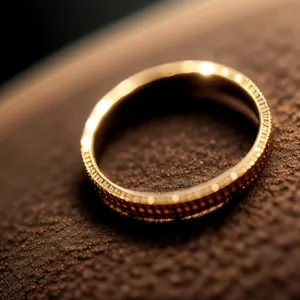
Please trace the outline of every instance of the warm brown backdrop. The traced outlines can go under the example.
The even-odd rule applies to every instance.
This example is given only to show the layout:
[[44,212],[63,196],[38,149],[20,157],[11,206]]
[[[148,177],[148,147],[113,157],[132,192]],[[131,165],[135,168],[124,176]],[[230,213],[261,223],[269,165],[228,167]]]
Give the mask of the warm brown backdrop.
[[[72,299],[265,299],[298,299],[300,295],[300,183],[299,138],[300,28],[297,21],[300,5],[295,2],[231,22],[217,28],[208,34],[197,33],[197,27],[190,28],[196,32],[191,40],[183,40],[169,51],[155,51],[137,65],[134,61],[123,61],[122,71],[92,78],[93,85],[82,85],[80,91],[72,94],[69,90],[76,89],[76,83],[70,85],[66,91],[59,94],[49,86],[34,97],[45,98],[45,109],[34,108],[28,118],[16,107],[18,103],[12,104],[8,113],[1,109],[2,124],[0,140],[1,166],[0,173],[1,195],[0,209],[1,227],[1,267],[0,296],[4,299],[42,299],[49,298]],[[242,71],[255,81],[268,99],[274,121],[274,133],[273,150],[268,164],[261,177],[243,196],[216,213],[196,221],[164,225],[145,224],[123,218],[108,210],[101,202],[86,178],[79,153],[79,139],[85,119],[98,98],[121,79],[146,66],[179,59],[208,59],[229,65]],[[131,130],[110,146],[110,150],[104,155],[105,169],[123,185],[159,190],[182,187],[188,183],[201,181],[227,167],[241,156],[251,141],[252,132],[247,124],[229,112],[219,118],[197,112],[160,119]],[[126,154],[126,160],[119,152],[120,148]],[[150,161],[145,156],[157,158]]]

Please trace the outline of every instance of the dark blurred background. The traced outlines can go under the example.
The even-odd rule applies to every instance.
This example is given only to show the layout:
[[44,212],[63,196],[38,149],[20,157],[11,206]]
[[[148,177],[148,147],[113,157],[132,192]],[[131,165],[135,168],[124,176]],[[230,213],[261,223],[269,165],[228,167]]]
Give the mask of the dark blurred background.
[[1,35],[0,44],[1,63],[0,84],[5,82],[38,61],[80,38],[115,21],[123,18],[133,13],[163,0],[76,0],[40,0],[18,1],[13,0],[9,1],[1,1],[0,8],[0,31]]

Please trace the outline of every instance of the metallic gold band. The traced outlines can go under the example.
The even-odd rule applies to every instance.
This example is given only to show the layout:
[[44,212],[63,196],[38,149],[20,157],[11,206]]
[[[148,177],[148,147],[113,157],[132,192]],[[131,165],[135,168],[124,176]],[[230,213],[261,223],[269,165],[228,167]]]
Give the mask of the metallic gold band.
[[[122,82],[101,99],[95,107],[87,120],[81,140],[81,151],[84,164],[88,174],[98,189],[103,200],[113,209],[123,214],[150,221],[168,221],[176,219],[185,219],[204,215],[220,207],[229,200],[234,193],[244,189],[255,179],[265,163],[267,158],[271,132],[271,115],[265,98],[253,82],[243,74],[231,68],[215,63],[203,61],[184,61],[161,65],[145,70]],[[125,97],[144,85],[156,80],[182,74],[191,74],[195,74],[205,80],[216,77],[244,92],[250,100],[249,105],[258,117],[259,124],[257,137],[251,149],[241,161],[225,172],[213,179],[194,187],[178,191],[157,194],[131,190],[123,188],[110,181],[100,170],[95,158],[95,145],[96,133],[102,130],[104,122],[104,117],[112,111],[113,107]]]

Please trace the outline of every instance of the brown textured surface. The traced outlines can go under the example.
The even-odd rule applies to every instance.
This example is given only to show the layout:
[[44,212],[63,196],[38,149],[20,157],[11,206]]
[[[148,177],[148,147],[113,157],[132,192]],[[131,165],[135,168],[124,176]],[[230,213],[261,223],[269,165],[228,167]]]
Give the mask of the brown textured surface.
[[[120,217],[103,206],[85,176],[79,152],[79,140],[83,124],[92,106],[103,93],[125,74],[118,74],[117,78],[108,78],[93,89],[89,89],[40,114],[18,127],[2,141],[0,178],[1,190],[0,214],[1,222],[1,265],[0,297],[4,299],[43,299],[47,298],[78,299],[289,299],[300,299],[300,205],[299,130],[300,30],[296,21],[300,5],[295,4],[229,25],[211,34],[178,46],[173,52],[154,56],[152,63],[189,58],[210,59],[238,68],[256,82],[267,98],[273,115],[275,129],[272,155],[261,177],[244,196],[211,215],[196,221],[164,225],[145,224]],[[203,180],[227,167],[242,155],[252,137],[252,130],[237,118],[216,120],[207,114],[202,118],[195,112],[183,116],[157,120],[150,125],[142,124],[112,144],[106,154],[105,167],[118,182],[124,185],[143,189],[164,190],[183,187]],[[200,164],[200,172],[190,161]],[[213,134],[208,136],[209,129],[213,129]],[[146,156],[156,158],[147,161]],[[236,130],[236,121],[240,124]],[[114,158],[110,165],[109,158]]]
[[[223,104],[215,103],[210,99],[185,98],[169,101],[165,100],[167,113],[162,113],[162,105],[157,104],[164,99],[150,100],[155,110],[160,106],[159,115],[148,111],[152,109],[145,104],[145,96],[143,104],[150,115],[136,121],[135,110],[131,106],[124,113],[126,118],[121,118],[120,114],[116,115],[120,119],[117,127],[121,129],[116,136],[106,144],[99,163],[101,169],[109,179],[124,187],[141,191],[164,192],[192,187],[202,182],[210,180],[239,162],[246,154],[252,145],[257,133],[257,127],[242,114],[227,107]],[[227,136],[222,140],[221,135]],[[182,107],[183,101],[186,106]]]

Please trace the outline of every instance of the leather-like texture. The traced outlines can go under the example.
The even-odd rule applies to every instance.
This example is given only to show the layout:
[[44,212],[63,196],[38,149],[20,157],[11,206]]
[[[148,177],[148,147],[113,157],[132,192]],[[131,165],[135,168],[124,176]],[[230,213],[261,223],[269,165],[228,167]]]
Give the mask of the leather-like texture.
[[[216,212],[197,220],[167,224],[148,224],[119,216],[104,206],[85,174],[79,151],[79,142],[84,122],[97,99],[125,75],[117,74],[102,81],[98,85],[52,107],[11,130],[1,143],[0,170],[1,199],[0,204],[1,235],[0,270],[0,299],[300,299],[300,146],[299,138],[300,28],[297,21],[300,4],[294,4],[230,24],[210,34],[180,45],[170,53],[157,54],[144,65],[184,59],[206,59],[226,64],[239,70],[252,78],[267,98],[273,117],[274,126],[272,152],[267,165],[261,176],[244,194]],[[154,120],[126,130],[105,149],[101,162],[108,177],[124,186],[142,190],[163,191],[190,186],[208,179],[235,163],[245,154],[253,139],[253,129],[248,122],[232,112],[225,109],[218,111],[193,111]]]

